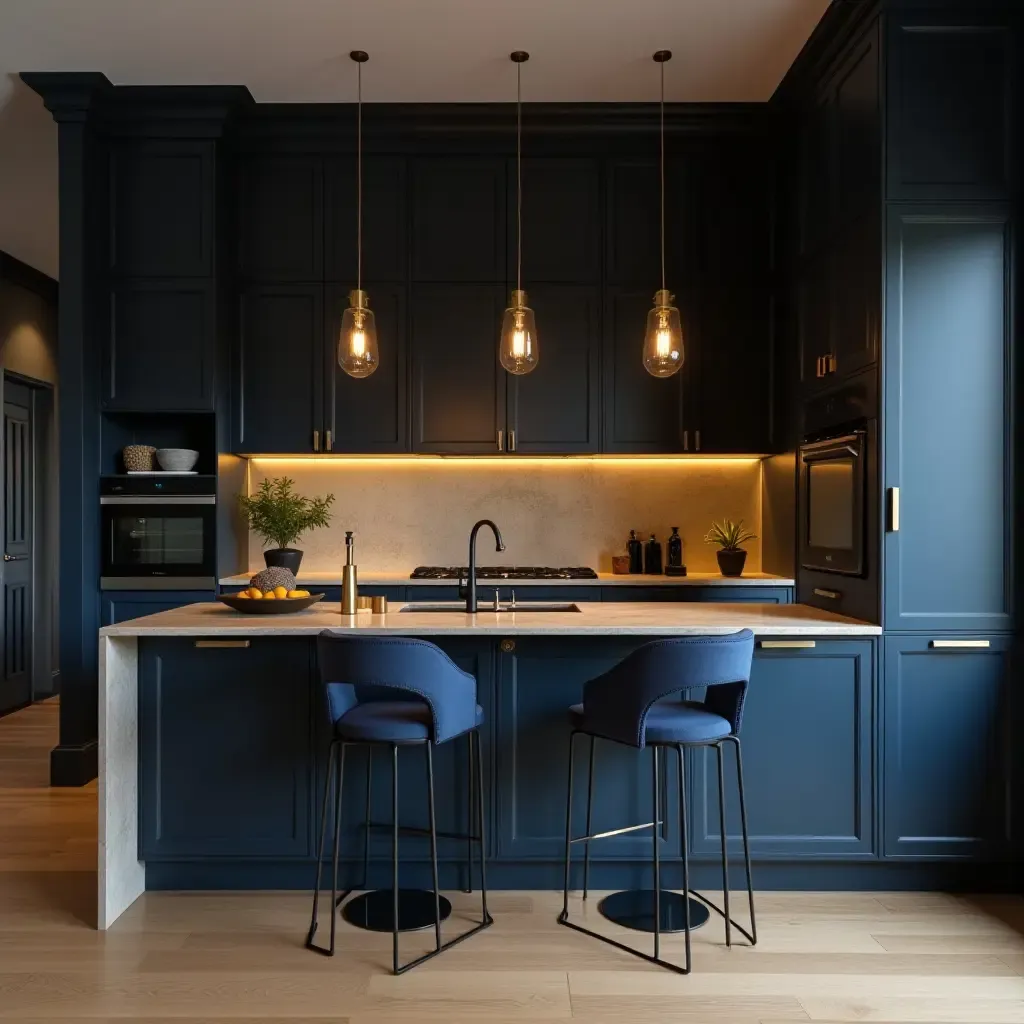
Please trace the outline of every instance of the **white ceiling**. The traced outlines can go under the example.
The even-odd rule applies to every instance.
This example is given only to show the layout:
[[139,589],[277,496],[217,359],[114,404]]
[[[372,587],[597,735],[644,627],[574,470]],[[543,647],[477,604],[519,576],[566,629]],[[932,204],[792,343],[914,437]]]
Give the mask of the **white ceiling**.
[[667,98],[677,101],[755,101],[768,99],[827,6],[829,0],[0,0],[0,74],[26,70],[83,70],[104,72],[115,84],[245,84],[258,101],[299,102],[347,101],[353,97],[354,67],[346,56],[351,49],[365,49],[372,59],[363,72],[366,101],[411,102],[504,101],[514,94],[514,68],[507,58],[510,49],[528,49],[532,58],[524,70],[525,101],[641,101],[657,96],[657,70],[650,57],[655,49],[670,48],[675,56],[666,69]]

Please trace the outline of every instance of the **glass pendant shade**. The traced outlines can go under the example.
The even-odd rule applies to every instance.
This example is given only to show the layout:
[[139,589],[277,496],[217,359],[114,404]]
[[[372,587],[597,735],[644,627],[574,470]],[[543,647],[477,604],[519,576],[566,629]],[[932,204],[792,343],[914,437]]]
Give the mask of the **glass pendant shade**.
[[674,297],[666,290],[658,290],[654,297],[654,307],[648,312],[643,352],[643,362],[646,369],[651,375],[662,378],[671,376],[681,369],[684,359],[683,338],[679,310],[672,304]]
[[378,367],[379,358],[374,314],[368,307],[368,297],[364,291],[357,289],[349,294],[349,307],[344,311],[338,341],[338,363],[345,372],[355,378],[364,378],[372,374]]
[[534,313],[527,305],[527,295],[525,290],[512,290],[510,306],[504,312],[502,323],[499,355],[501,364],[507,372],[517,375],[522,375],[530,372],[537,366],[539,359],[538,341]]

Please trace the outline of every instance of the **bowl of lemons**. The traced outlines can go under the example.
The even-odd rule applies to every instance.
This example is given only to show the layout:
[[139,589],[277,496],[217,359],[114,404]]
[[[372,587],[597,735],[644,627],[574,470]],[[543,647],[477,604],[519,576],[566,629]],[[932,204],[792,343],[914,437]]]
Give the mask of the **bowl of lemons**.
[[324,593],[312,594],[307,590],[298,587],[294,575],[288,570],[281,567],[272,567],[255,574],[250,581],[250,586],[236,594],[219,596],[218,600],[236,611],[253,614],[287,614],[305,610],[323,599]]

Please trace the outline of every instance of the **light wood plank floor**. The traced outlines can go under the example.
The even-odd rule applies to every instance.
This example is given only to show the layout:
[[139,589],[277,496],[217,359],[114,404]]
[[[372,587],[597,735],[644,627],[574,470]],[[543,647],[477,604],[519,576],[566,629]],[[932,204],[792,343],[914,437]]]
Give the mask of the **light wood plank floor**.
[[[96,789],[54,790],[47,787],[47,753],[56,740],[57,704],[49,702],[0,719],[0,1020],[49,1021],[222,1022],[380,1024],[421,1021],[551,1021],[782,1024],[789,1022],[984,1022],[1024,1022],[1024,902],[1015,898],[961,898],[944,894],[765,893],[759,896],[759,946],[724,949],[721,925],[713,924],[695,934],[695,974],[675,977],[554,924],[560,896],[550,893],[494,893],[495,927],[402,978],[390,977],[390,939],[341,926],[339,955],[330,961],[301,948],[310,910],[307,893],[148,894],[106,934],[93,931]],[[456,911],[451,930],[469,921],[477,901],[452,893]],[[611,930],[590,907],[575,899],[573,912]],[[426,948],[427,935],[402,938],[409,955]],[[668,953],[679,953],[679,940],[670,940]]]

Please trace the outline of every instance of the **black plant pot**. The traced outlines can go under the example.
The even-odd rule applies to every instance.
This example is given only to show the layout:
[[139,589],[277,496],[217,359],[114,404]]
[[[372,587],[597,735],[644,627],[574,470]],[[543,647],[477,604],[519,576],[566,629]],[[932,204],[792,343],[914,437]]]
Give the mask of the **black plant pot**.
[[742,575],[747,552],[741,549],[733,550],[726,550],[722,549],[717,552],[717,557],[722,575],[728,577],[738,577]]
[[294,574],[298,574],[303,555],[302,550],[291,548],[265,549],[264,554],[265,563],[269,567],[282,567],[288,569]]

